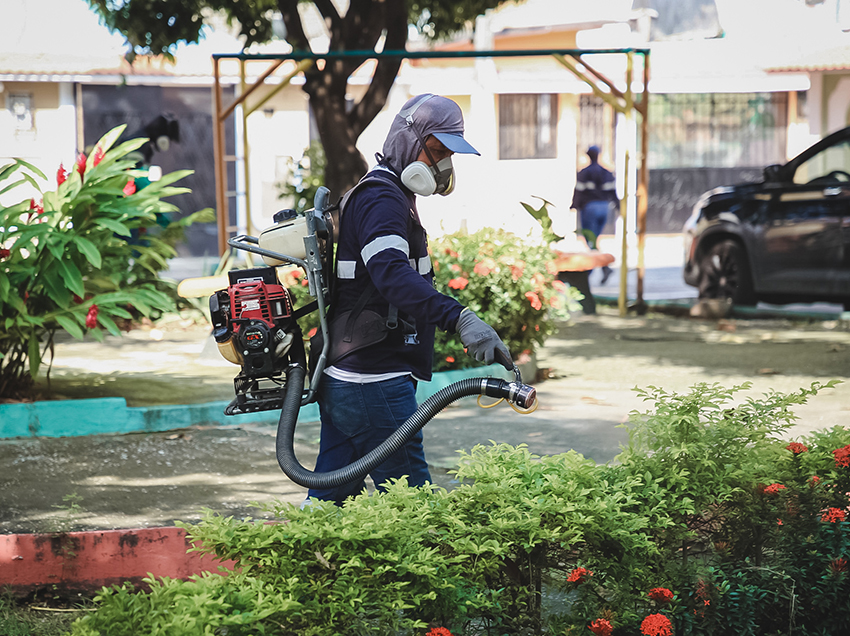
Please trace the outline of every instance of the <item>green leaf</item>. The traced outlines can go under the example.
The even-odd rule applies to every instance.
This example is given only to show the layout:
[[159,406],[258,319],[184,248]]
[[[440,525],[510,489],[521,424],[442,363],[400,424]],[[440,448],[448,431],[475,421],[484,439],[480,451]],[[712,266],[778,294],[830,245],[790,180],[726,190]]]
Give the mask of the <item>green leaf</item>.
[[109,150],[118,139],[127,127],[127,124],[121,124],[108,132],[98,141],[98,145],[104,154]]
[[58,266],[54,263],[52,267],[45,271],[44,275],[42,276],[44,288],[51,300],[61,307],[65,307],[71,303],[71,294],[67,288],[62,284],[61,277],[58,271]]
[[60,273],[66,285],[71,292],[82,298],[84,297],[85,293],[84,285],[82,275],[80,271],[75,264],[67,260],[59,260],[57,262]]
[[105,218],[95,219],[95,223],[110,230],[119,235],[128,237],[131,236],[131,231],[127,226],[113,219]]
[[26,182],[25,178],[14,182],[8,185],[1,190],[0,191],[0,195],[1,195]]
[[8,297],[8,293],[10,289],[10,282],[8,277],[6,273],[0,270],[0,301],[4,301]]
[[79,340],[83,340],[84,333],[79,323],[73,314],[57,314],[55,318],[62,328],[75,338]]
[[104,311],[100,311],[98,314],[98,322],[104,326],[113,336],[121,336],[120,330],[116,324],[109,316],[104,313]]
[[40,343],[36,333],[33,333],[29,340],[28,353],[30,374],[34,379],[37,378],[39,369],[41,364]]
[[27,181],[40,193],[41,193],[41,189],[39,184],[38,183],[32,176],[27,173],[22,173],[23,178]]
[[[41,178],[46,181],[48,179],[43,172],[39,169],[30,163],[18,158],[19,159],[14,160],[20,165],[27,168]],[[36,186],[40,190],[41,189]]]
[[102,263],[101,255],[96,246],[88,239],[82,236],[78,236],[73,239],[78,247],[79,251],[83,253],[92,266],[96,268],[100,268]]

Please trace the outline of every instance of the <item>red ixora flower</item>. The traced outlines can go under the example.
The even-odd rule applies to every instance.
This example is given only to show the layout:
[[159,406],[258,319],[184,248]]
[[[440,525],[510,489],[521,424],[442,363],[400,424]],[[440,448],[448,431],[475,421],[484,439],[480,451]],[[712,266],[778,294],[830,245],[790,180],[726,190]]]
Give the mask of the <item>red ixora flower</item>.
[[845,511],[841,509],[833,507],[828,507],[821,517],[821,521],[833,523],[845,521],[846,515]]
[[658,588],[652,588],[648,593],[649,598],[655,601],[664,603],[668,602],[672,600],[674,595],[669,589],[660,587]]
[[837,449],[832,452],[835,457],[835,461],[836,467],[850,467],[850,444],[841,448]]
[[452,636],[451,632],[447,628],[441,627],[433,628],[425,635],[428,636]]
[[829,568],[832,574],[836,576],[846,571],[847,569],[847,559],[843,557],[839,557],[832,560],[829,565]]
[[593,572],[588,570],[583,567],[578,567],[571,571],[571,572],[567,579],[568,582],[574,582],[580,584],[586,581],[587,578],[593,575]]
[[772,495],[776,494],[781,490],[787,489],[783,484],[775,483],[765,487],[764,492],[766,494]]
[[661,614],[651,614],[644,619],[641,624],[641,633],[647,636],[672,636],[672,625],[670,619]]
[[469,282],[467,278],[461,277],[457,277],[452,279],[448,283],[448,287],[452,289],[461,290],[465,289]]
[[78,173],[79,173],[81,177],[84,175],[86,167],[86,155],[81,152],[77,159],[76,164],[76,169]]
[[98,306],[96,304],[92,304],[89,309],[86,316],[85,323],[86,328],[90,329],[94,329],[97,325]]
[[3,248],[1,249],[0,250],[0,259],[2,259],[6,258],[10,256],[11,252],[9,249]]
[[444,359],[449,363],[453,363],[455,362],[455,358],[452,356],[448,356]]
[[130,177],[127,183],[124,187],[122,191],[125,196],[130,196],[136,192],[136,188],[134,178]]
[[67,172],[62,163],[61,162],[57,172],[57,185],[60,185],[66,181],[69,173]]
[[525,293],[525,296],[529,301],[533,309],[538,311],[542,309],[542,304],[538,294],[532,291],[530,291]]
[[591,631],[598,636],[610,636],[612,633],[613,627],[609,621],[605,619],[596,619],[589,624],[588,627]]
[[801,443],[797,442],[791,442],[785,448],[790,451],[795,455],[806,452],[810,449]]

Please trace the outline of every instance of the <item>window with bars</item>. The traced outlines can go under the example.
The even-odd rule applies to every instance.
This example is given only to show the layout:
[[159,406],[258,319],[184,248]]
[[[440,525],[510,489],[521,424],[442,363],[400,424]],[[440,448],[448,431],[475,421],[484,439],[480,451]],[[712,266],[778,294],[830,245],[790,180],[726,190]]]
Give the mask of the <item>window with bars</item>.
[[654,94],[650,96],[649,109],[650,141],[648,151],[649,168],[693,168],[702,167],[723,168],[764,166],[785,161],[788,108],[787,93],[736,93],[732,94]]
[[556,133],[558,109],[558,94],[506,94],[498,96],[499,104],[499,159],[544,159],[557,157]]

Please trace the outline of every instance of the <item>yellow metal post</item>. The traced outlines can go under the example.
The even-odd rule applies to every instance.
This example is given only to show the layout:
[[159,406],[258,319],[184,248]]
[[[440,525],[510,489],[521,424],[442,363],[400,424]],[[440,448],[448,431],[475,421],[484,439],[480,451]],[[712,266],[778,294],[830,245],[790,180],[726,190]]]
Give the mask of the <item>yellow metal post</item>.
[[649,54],[643,56],[644,65],[643,82],[643,93],[642,100],[637,109],[641,115],[640,142],[640,162],[638,170],[637,209],[636,227],[637,233],[638,245],[637,310],[640,315],[646,312],[646,305],[644,297],[646,222],[648,207],[648,165],[647,161],[649,140],[648,133],[649,91],[648,87],[649,77]]
[[222,116],[222,103],[220,77],[220,59],[213,57],[214,81],[213,93],[214,111],[213,121],[214,135],[214,156],[216,188],[216,210],[219,254],[224,255],[228,248],[227,243],[228,235],[227,225],[228,215],[226,193],[226,172],[224,164],[224,133],[223,129],[225,117]]
[[[622,236],[620,274],[620,286],[618,302],[619,316],[624,317],[627,313],[628,250],[628,231],[627,216],[629,192],[629,179],[631,142],[629,139],[626,147],[624,160],[623,195],[620,202],[620,215],[622,226]],[[622,111],[625,118],[627,132],[631,132],[633,113],[633,102],[631,85],[633,72],[633,55],[630,51],[627,55],[626,84],[625,96],[626,102],[625,107]]]
[[[250,169],[249,160],[250,148],[248,138],[248,109],[243,97],[247,91],[245,59],[240,60],[240,89],[242,124],[243,177],[244,196],[244,200],[246,219],[246,234],[253,237],[253,231],[251,213],[250,176]],[[253,264],[250,252],[245,252],[246,264],[251,267]]]

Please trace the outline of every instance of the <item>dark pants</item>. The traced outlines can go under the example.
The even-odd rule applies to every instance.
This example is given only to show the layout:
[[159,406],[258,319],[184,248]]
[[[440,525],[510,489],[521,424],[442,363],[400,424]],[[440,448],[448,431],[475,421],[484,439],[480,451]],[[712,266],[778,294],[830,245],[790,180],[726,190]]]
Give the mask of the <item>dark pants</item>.
[[586,204],[580,211],[580,220],[583,229],[592,232],[593,236],[593,245],[589,245],[593,249],[597,248],[596,242],[607,222],[610,205],[608,201],[605,201],[592,201]]
[[[325,375],[322,380],[318,398],[321,418],[321,430],[320,449],[315,468],[316,472],[327,472],[341,468],[364,456],[377,447],[407,420],[417,408],[415,384],[409,376],[378,382],[360,384],[341,381]],[[430,475],[424,455],[422,430],[381,464],[372,470],[370,475],[380,491],[385,480],[407,476],[409,485],[420,486],[430,481]],[[310,489],[307,496],[342,503],[348,496],[357,495],[365,489],[365,482],[361,480],[331,489]]]

